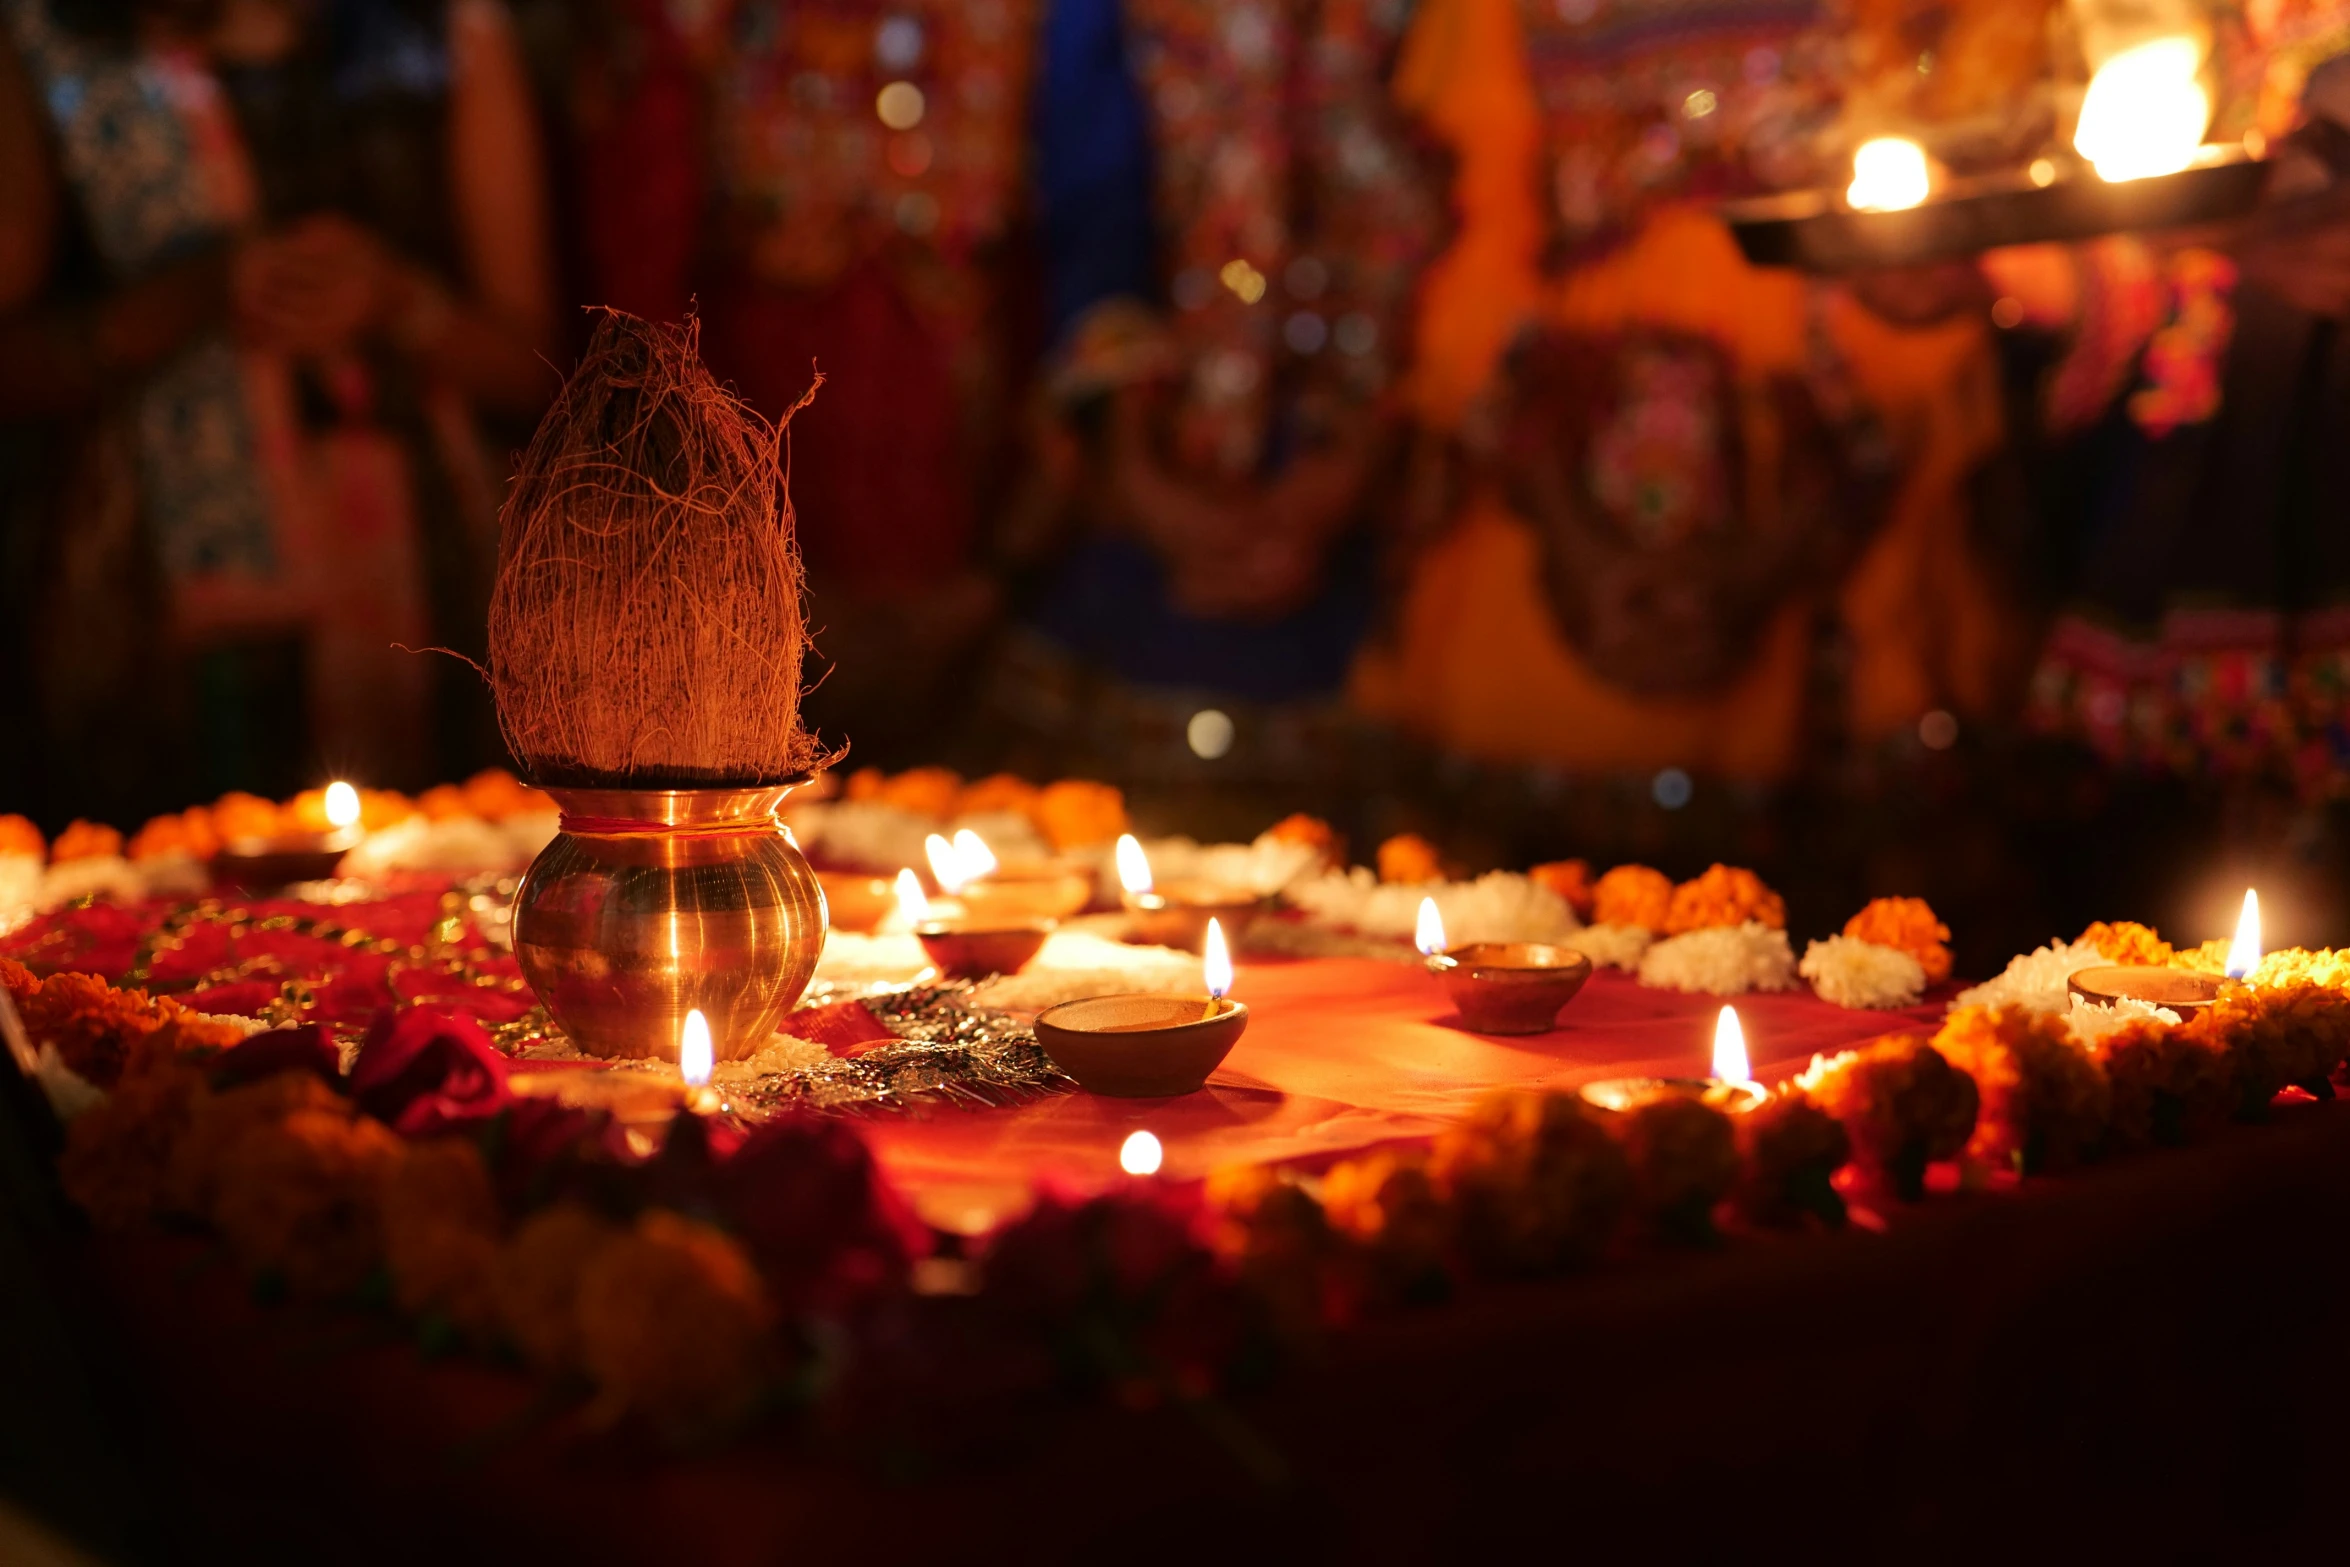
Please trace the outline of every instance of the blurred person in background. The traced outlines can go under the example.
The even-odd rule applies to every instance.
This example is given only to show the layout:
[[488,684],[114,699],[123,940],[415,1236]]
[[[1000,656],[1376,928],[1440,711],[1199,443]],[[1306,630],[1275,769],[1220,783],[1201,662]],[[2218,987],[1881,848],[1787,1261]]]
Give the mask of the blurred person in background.
[[2350,823],[2350,419],[2350,68],[2341,6],[2295,4],[2246,10],[2215,36],[2213,141],[2263,140],[2274,169],[2265,206],[2227,229],[1994,253],[1984,264],[2010,328],[2005,342],[2049,557],[2045,589],[2058,609],[2035,669],[2026,716],[2032,732],[2054,742],[2027,808],[2035,856],[2073,925],[2101,915],[2073,905],[2083,887],[2199,936],[2223,932],[2247,881],[2258,882],[2281,940],[2333,941],[2349,921]]
[[1054,348],[1036,431],[1036,481],[1010,514],[1005,552],[1029,567],[1020,623],[990,681],[990,714],[1015,766],[1079,765],[1145,790],[1220,788],[1249,796],[1218,829],[1253,834],[1271,797],[1318,805],[1347,778],[1339,695],[1375,605],[1376,516],[1392,502],[1409,429],[1392,389],[1408,353],[1409,306],[1419,269],[1442,237],[1441,185],[1388,98],[1387,79],[1405,8],[1356,0],[1207,4],[1157,0],[1056,0],[1047,18],[1034,109],[1036,179]]
[[398,649],[479,648],[503,466],[483,448],[474,410],[501,412],[525,430],[555,386],[549,249],[536,127],[507,16],[496,0],[5,0],[0,72],[0,386],[12,650],[10,759],[34,775],[8,781],[55,814],[130,819],[232,786],[287,792],[326,768],[379,785],[422,786],[499,754],[478,676],[461,664]]

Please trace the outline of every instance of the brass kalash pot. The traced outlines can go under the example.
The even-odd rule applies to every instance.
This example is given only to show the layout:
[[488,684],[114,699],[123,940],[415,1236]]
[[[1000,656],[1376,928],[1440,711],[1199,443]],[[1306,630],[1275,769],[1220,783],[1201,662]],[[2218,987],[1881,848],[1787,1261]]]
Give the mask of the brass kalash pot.
[[717,1060],[742,1059],[762,1049],[805,990],[814,972],[826,934],[826,907],[817,878],[775,813],[802,778],[759,788],[686,790],[547,789],[562,813],[561,830],[533,862],[517,894],[513,923],[514,948],[524,975],[549,1013],[582,1051],[605,1057],[673,1056],[687,1011],[699,1008],[710,1026]]

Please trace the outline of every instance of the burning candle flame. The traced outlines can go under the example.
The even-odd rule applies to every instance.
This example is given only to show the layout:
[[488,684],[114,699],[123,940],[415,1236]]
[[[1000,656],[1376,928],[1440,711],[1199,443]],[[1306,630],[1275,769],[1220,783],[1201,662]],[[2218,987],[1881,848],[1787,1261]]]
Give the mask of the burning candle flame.
[[326,818],[333,828],[342,829],[352,826],[360,820],[362,812],[361,802],[357,791],[350,783],[338,780],[330,783],[324,791],[323,807]]
[[2169,36],[2116,53],[2095,71],[2084,98],[2074,136],[2074,147],[2093,164],[2101,179],[2118,182],[2178,172],[2192,163],[2210,122],[2211,98],[2198,79],[2203,51],[2194,38]]
[[926,835],[924,847],[934,880],[942,892],[950,896],[960,891],[966,878],[961,858],[949,840],[937,833]]
[[895,886],[896,897],[900,913],[909,924],[918,924],[928,919],[930,914],[929,902],[914,872],[909,868],[902,868],[896,879]]
[[1712,1058],[1712,1077],[1719,1082],[1741,1084],[1751,1081],[1750,1063],[1741,1025],[1734,1007],[1725,1005],[1720,1012],[1715,1033]]
[[997,871],[999,862],[986,842],[973,830],[966,828],[955,832],[952,842],[963,880],[967,882],[992,875]]
[[2228,977],[2239,979],[2247,978],[2259,964],[2263,956],[2260,915],[2256,890],[2248,888],[2224,968]]
[[1127,1174],[1135,1176],[1149,1176],[1158,1173],[1163,1162],[1163,1148],[1159,1139],[1148,1130],[1137,1130],[1129,1135],[1122,1143],[1119,1153],[1119,1165]]
[[1440,911],[1434,898],[1430,896],[1423,898],[1419,906],[1415,935],[1415,945],[1422,954],[1432,956],[1446,950],[1448,943]]
[[1127,893],[1137,895],[1150,892],[1153,887],[1152,872],[1147,858],[1138,840],[1130,833],[1121,835],[1117,841],[1115,854],[1120,883]]
[[1853,208],[1865,211],[1896,211],[1920,206],[1930,193],[1930,173],[1924,150],[1915,142],[1901,137],[1880,137],[1869,140],[1856,149],[1853,162],[1854,176],[1847,190],[1847,201]]
[[679,1049],[679,1070],[686,1083],[697,1088],[706,1085],[713,1069],[714,1051],[711,1031],[704,1015],[698,1008],[687,1012],[681,1031]]
[[1203,976],[1206,989],[1212,998],[1221,1000],[1231,988],[1234,976],[1233,967],[1226,941],[1218,920],[1211,918],[1208,922],[1203,943]]

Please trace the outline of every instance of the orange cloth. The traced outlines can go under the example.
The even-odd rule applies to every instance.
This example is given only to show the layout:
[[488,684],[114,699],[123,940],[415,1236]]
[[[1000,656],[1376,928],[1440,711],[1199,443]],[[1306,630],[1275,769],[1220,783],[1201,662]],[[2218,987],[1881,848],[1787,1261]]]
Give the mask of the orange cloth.
[[[1541,129],[1511,0],[1433,0],[1421,10],[1397,70],[1396,95],[1458,154],[1456,242],[1430,269],[1422,298],[1413,404],[1432,424],[1456,424],[1473,404],[1517,328],[1532,321],[1601,332],[1632,324],[1702,335],[1722,346],[1743,375],[1797,374],[1805,359],[1808,279],[1747,267],[1719,219],[1697,206],[1660,206],[1626,244],[1554,280],[1541,276]],[[1790,602],[1764,633],[1749,670],[1720,692],[1672,698],[1644,698],[1602,682],[1564,640],[1542,595],[1537,536],[1492,492],[1471,495],[1455,527],[1418,562],[1392,637],[1364,652],[1351,691],[1359,707],[1450,749],[1497,761],[1633,770],[1669,765],[1765,780],[1792,770],[1799,740],[1810,605]],[[1965,478],[2001,439],[1998,391],[1984,326],[1970,317],[1919,330],[1893,328],[1841,293],[1820,302],[1829,338],[1901,453],[1903,473],[1886,522],[1837,594],[1855,652],[1848,721],[1863,741],[1897,732],[1937,705],[1977,714],[1997,702],[2019,654],[2006,614],[1966,543]]]

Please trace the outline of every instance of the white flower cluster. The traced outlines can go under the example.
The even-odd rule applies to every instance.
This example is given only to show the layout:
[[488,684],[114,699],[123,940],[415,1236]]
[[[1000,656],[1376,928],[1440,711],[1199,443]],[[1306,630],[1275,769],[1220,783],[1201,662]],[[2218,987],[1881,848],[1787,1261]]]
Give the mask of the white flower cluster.
[[2097,1003],[2075,994],[2065,1018],[2074,1039],[2086,1045],[2114,1033],[2135,1022],[2150,1020],[2170,1026],[2178,1025],[2182,1019],[2178,1013],[2135,998],[2119,997],[2109,1004]]
[[1655,988],[1731,997],[1752,990],[1785,990],[1795,987],[1797,965],[1785,932],[1748,921],[1740,925],[1697,930],[1656,942],[1639,961],[1639,983]]
[[2020,1006],[2035,1012],[2068,1012],[2071,994],[2066,985],[2073,973],[2109,962],[2099,949],[2088,943],[2055,943],[2014,958],[1999,977],[1961,992],[1952,1003],[1952,1010],[1965,1006]]
[[1413,939],[1422,898],[1434,897],[1450,946],[1484,942],[1557,942],[1577,930],[1581,923],[1565,898],[1518,873],[1495,871],[1467,882],[1416,884],[1381,883],[1368,868],[1358,867],[1293,883],[1287,890],[1286,897],[1318,924],[1368,935]]
[[1582,952],[1597,967],[1610,967],[1629,972],[1637,971],[1644,956],[1656,940],[1654,934],[1640,925],[1601,923],[1587,926],[1566,936],[1561,943]]
[[1922,994],[1927,980],[1921,963],[1907,951],[1840,935],[1810,943],[1798,969],[1820,998],[1838,1006],[1855,1009],[1890,1009],[1914,1004]]

